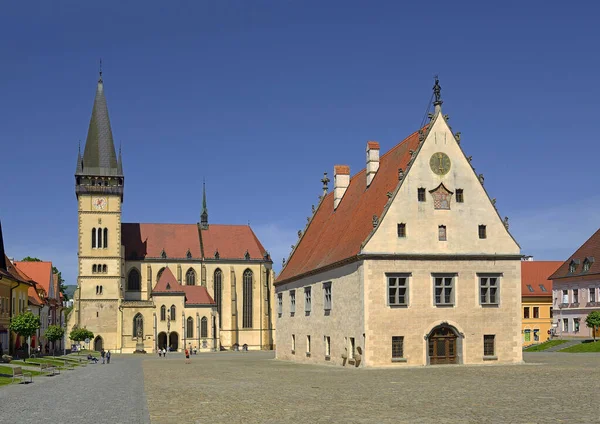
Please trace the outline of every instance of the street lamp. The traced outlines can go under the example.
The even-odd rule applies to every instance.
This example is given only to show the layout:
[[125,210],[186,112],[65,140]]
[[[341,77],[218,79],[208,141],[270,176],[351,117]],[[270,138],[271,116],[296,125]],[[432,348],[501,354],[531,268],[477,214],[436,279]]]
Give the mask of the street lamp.
[[167,334],[166,347],[166,351],[169,352],[170,352],[169,339],[170,341],[170,320],[171,322],[170,315],[170,309],[167,316]]

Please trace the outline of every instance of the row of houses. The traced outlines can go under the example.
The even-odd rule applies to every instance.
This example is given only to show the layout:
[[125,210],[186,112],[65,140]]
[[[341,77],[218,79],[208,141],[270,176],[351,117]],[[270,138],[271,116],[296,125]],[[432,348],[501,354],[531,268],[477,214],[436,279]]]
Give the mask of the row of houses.
[[[52,349],[63,349],[63,341],[56,342],[54,346],[46,340],[44,334],[49,325],[55,325],[64,326],[64,313],[62,305],[62,297],[59,286],[59,275],[53,271],[52,261],[17,261],[8,257],[5,251],[1,223],[0,224],[0,356],[6,352],[13,355],[27,351],[28,346],[33,351],[38,350],[44,353],[50,353]],[[40,318],[40,327],[37,332],[30,340],[26,340],[21,336],[10,331],[9,327],[11,318],[26,312],[31,312]]]

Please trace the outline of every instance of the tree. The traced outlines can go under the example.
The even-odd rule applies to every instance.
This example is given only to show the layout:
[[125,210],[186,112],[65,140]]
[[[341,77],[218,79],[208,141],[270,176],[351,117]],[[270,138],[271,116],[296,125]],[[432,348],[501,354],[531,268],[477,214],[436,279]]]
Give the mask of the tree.
[[82,328],[74,327],[69,336],[71,340],[79,342],[83,341],[87,339],[92,339],[94,336],[93,332],[84,327]]
[[47,329],[44,334],[48,341],[52,342],[53,346],[53,353],[55,346],[55,342],[62,339],[64,335],[65,331],[63,327],[58,325],[50,325]]
[[[52,267],[53,274],[57,274],[58,280],[59,290],[63,295],[64,300],[69,300],[68,296],[65,291],[66,291],[66,287],[60,271],[54,266]],[[42,262],[39,258],[27,256],[21,260],[24,262]]]
[[[27,338],[33,336],[40,327],[40,318],[31,312],[26,312],[15,316],[11,318],[9,326],[10,330],[16,333],[20,336]],[[29,348],[29,342],[28,344],[28,350]]]
[[591,311],[586,318],[586,321],[587,327],[592,328],[594,341],[596,341],[596,330],[600,328],[600,311]]

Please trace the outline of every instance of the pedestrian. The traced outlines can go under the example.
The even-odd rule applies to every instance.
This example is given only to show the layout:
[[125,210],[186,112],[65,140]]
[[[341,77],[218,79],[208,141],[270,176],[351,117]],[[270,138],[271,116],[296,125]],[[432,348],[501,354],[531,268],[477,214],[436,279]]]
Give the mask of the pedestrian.
[[190,363],[190,354],[188,349],[186,347],[185,352],[185,359],[186,357],[185,363],[188,364]]
[[106,353],[104,349],[102,347],[101,352],[102,364],[105,364],[105,357]]
[[109,349],[106,354],[106,360],[107,362],[105,363],[110,364],[111,353]]
[[166,358],[167,351],[166,348],[163,348],[163,350],[162,348],[163,358]]
[[159,348],[158,351],[159,357],[163,356],[162,355],[162,349]]

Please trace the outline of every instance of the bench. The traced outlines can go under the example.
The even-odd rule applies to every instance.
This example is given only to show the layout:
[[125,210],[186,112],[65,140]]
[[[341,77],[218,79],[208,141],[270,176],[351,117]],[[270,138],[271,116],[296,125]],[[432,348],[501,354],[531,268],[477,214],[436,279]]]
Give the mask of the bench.
[[68,370],[73,370],[74,368],[73,362],[66,359],[64,361],[64,367]]
[[49,376],[52,375],[60,374],[60,370],[59,370],[54,366],[50,364],[46,363],[41,363],[40,366],[40,372]]
[[24,373],[21,367],[15,367],[12,369],[13,373],[12,378],[12,382],[16,381],[15,380],[15,379],[20,378],[22,383],[27,383],[27,379],[28,377],[30,384],[32,381],[32,374],[26,372]]

